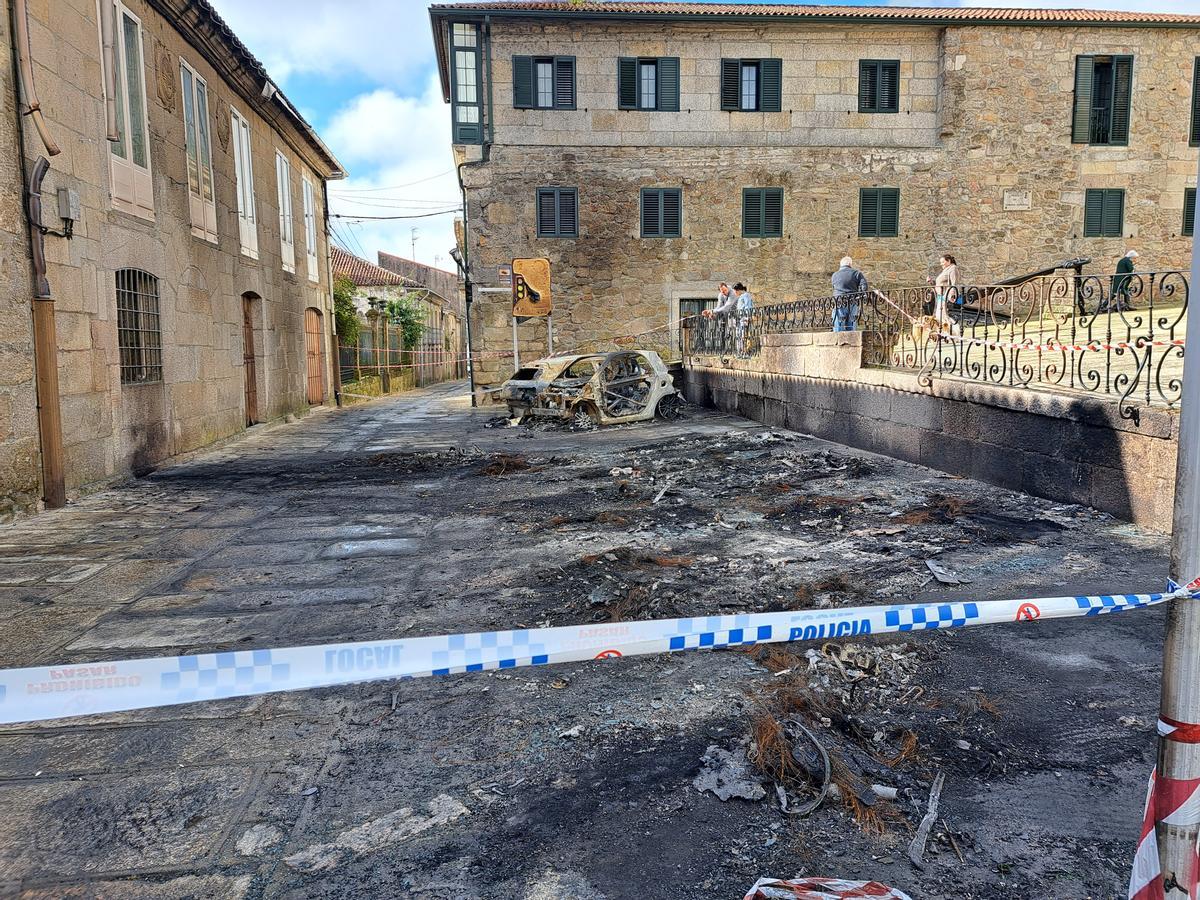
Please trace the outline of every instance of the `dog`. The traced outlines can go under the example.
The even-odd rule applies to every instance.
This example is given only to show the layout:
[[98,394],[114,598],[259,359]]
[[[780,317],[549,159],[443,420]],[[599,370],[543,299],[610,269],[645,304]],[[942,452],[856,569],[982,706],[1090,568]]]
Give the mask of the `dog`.
[[958,323],[949,318],[939,319],[932,315],[924,315],[914,319],[912,323],[912,336],[916,345],[921,346],[931,339],[937,339],[943,336],[957,335],[959,331]]

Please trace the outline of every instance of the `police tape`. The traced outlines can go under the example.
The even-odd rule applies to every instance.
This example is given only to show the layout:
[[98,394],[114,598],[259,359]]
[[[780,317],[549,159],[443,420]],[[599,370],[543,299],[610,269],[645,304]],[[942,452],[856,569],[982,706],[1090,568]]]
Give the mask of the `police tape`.
[[1091,617],[1151,606],[1172,599],[1200,596],[1199,578],[1181,589],[1170,582],[1167,592],[876,606],[624,622],[211,653],[182,656],[0,670],[0,724],[12,724],[384,680],[413,678],[692,650],[751,646],[759,644],[832,639],[1072,617]]

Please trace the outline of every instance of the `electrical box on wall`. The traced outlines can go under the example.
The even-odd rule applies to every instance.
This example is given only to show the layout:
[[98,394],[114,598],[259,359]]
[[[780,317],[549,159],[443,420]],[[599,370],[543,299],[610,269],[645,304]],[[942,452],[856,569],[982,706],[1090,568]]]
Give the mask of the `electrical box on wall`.
[[75,190],[67,188],[59,188],[57,192],[58,215],[61,219],[74,222],[81,217],[81,203],[79,193]]

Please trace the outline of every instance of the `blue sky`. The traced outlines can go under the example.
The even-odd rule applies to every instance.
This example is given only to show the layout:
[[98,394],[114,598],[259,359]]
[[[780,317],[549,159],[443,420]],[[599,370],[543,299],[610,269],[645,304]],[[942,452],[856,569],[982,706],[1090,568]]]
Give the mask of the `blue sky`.
[[[385,250],[451,269],[448,251],[453,245],[453,213],[444,212],[459,202],[450,148],[450,116],[439,89],[426,1],[418,0],[210,0],[232,28],[265,65],[275,81],[316,128],[352,175],[348,180],[330,184],[331,212],[352,216],[422,216],[389,222],[334,219],[336,234],[348,249],[374,262],[376,250]],[[1165,12],[1197,12],[1200,0],[965,0],[938,2],[905,1],[889,5],[1082,7]],[[866,0],[842,0],[842,4],[868,5]]]

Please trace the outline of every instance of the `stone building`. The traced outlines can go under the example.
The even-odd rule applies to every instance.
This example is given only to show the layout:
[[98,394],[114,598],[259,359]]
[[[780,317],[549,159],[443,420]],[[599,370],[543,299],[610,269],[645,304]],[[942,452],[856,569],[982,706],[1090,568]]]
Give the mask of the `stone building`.
[[[150,469],[163,460],[232,435],[252,424],[303,412],[330,397],[332,318],[325,223],[325,181],[342,176],[341,165],[205,0],[4,0],[0,5],[0,343],[0,514],[28,511],[53,492],[56,466],[68,493]],[[37,244],[21,202],[22,186],[37,176],[41,156],[50,163],[40,188],[44,234],[44,282]],[[52,311],[58,346],[35,356],[30,305]],[[38,102],[48,134],[62,153],[52,155],[25,110]],[[61,462],[56,464],[55,428],[44,418],[56,403],[61,409]],[[14,57],[24,57],[33,82],[22,89],[14,75]]]
[[[520,256],[551,259],[556,347],[653,328],[711,304],[716,281],[743,279],[761,304],[830,293],[829,278],[841,257],[849,253],[877,285],[922,284],[942,251],[955,253],[965,277],[976,283],[1036,270],[1068,257],[1091,256],[1090,271],[1111,272],[1128,246],[1139,249],[1141,269],[1183,267],[1190,252],[1200,127],[1200,16],[1056,10],[831,7],[549,0],[435,4],[431,20],[467,203],[466,250],[475,282],[496,285],[497,268]],[[475,292],[475,351],[499,353],[512,347],[511,307],[504,294]],[[519,327],[522,357],[545,353],[545,324],[530,320]],[[483,358],[478,368],[481,383],[504,377],[509,361]]]

